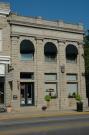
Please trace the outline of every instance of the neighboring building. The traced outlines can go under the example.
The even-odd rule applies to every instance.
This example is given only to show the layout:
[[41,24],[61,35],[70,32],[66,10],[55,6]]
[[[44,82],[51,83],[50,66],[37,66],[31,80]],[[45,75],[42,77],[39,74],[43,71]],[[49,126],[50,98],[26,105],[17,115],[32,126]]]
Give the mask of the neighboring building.
[[84,107],[87,107],[88,103],[87,103],[85,83],[85,78],[84,73],[85,71],[83,53],[84,55],[83,48],[83,36],[84,32],[82,24],[76,24],[78,25],[65,23],[62,21],[51,21],[45,20],[40,17],[35,18],[29,17],[20,16],[16,14],[11,13],[9,5],[7,4],[0,3],[0,104],[7,106],[8,104],[12,104],[13,111],[22,111],[41,110],[41,107],[47,103],[44,99],[45,95],[49,95],[49,94],[53,97],[50,103],[49,110],[68,110],[75,109],[76,105],[76,101],[73,97],[73,94],[78,92],[82,97],[84,103]]

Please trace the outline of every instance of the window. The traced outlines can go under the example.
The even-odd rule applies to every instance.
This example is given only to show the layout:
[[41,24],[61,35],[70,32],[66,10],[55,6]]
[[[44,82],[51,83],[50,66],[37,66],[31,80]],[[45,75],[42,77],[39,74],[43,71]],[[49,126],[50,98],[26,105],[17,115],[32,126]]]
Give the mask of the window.
[[50,95],[52,97],[56,97],[57,95],[57,83],[50,83],[52,82],[48,83],[46,81],[45,86],[45,95]]
[[33,54],[31,53],[29,54],[21,54],[21,60],[33,60]]
[[57,74],[55,73],[46,73],[45,76],[45,81],[56,81],[57,79]]
[[35,52],[34,46],[32,42],[28,40],[23,40],[20,45],[20,48],[21,60],[33,60],[34,58],[34,50]]
[[51,97],[55,97],[56,99],[57,95],[57,74],[55,73],[45,73],[45,95],[50,95]]
[[34,74],[29,72],[21,72],[20,74],[20,78],[23,79],[32,79],[33,81],[34,77]]
[[45,61],[48,62],[56,62],[57,58],[57,48],[53,43],[49,42],[47,42],[44,47]]
[[77,81],[77,75],[75,74],[67,74],[67,81]]
[[72,98],[73,98],[73,96],[76,92],[77,94],[78,87],[77,83],[67,83],[68,96]]
[[79,92],[78,91],[78,85],[77,78],[77,74],[67,74],[67,88],[68,96],[69,98],[73,98],[75,93]]
[[66,62],[69,63],[76,63],[77,61],[78,50],[77,47],[71,44],[69,44],[68,46],[67,44],[66,51]]
[[77,63],[77,60],[75,56],[67,56],[66,58],[66,62],[69,63]]

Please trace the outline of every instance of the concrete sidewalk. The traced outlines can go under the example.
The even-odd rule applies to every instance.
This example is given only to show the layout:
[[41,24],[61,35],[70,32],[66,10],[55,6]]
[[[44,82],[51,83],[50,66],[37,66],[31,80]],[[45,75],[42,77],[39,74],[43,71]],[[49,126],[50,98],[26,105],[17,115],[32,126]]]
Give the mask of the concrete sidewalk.
[[62,112],[58,111],[38,111],[36,112],[13,112],[9,113],[5,112],[6,113],[0,113],[0,120],[4,120],[17,119],[24,119],[33,118],[48,117],[52,117],[55,116],[53,117],[57,116],[56,117],[60,116],[58,117],[62,116],[75,115],[89,115],[89,111],[80,112],[72,111],[68,112],[70,111],[63,112],[65,111]]

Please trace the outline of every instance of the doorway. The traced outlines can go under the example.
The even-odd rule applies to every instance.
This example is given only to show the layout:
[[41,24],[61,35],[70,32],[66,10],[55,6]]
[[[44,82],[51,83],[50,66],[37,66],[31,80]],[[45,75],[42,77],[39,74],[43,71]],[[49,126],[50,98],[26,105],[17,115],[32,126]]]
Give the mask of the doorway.
[[4,77],[0,77],[0,104],[4,104],[4,81],[5,83]]
[[21,99],[20,97],[20,102],[21,106],[33,106],[34,104],[34,83],[32,82],[21,82],[20,85],[20,95]]

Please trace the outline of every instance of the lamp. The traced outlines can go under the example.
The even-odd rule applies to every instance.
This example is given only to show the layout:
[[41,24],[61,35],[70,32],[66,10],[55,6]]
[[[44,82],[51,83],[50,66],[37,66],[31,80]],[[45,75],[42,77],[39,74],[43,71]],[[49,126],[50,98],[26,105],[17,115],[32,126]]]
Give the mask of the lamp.
[[65,71],[65,65],[63,65],[65,64],[61,65],[61,72],[64,73]]

